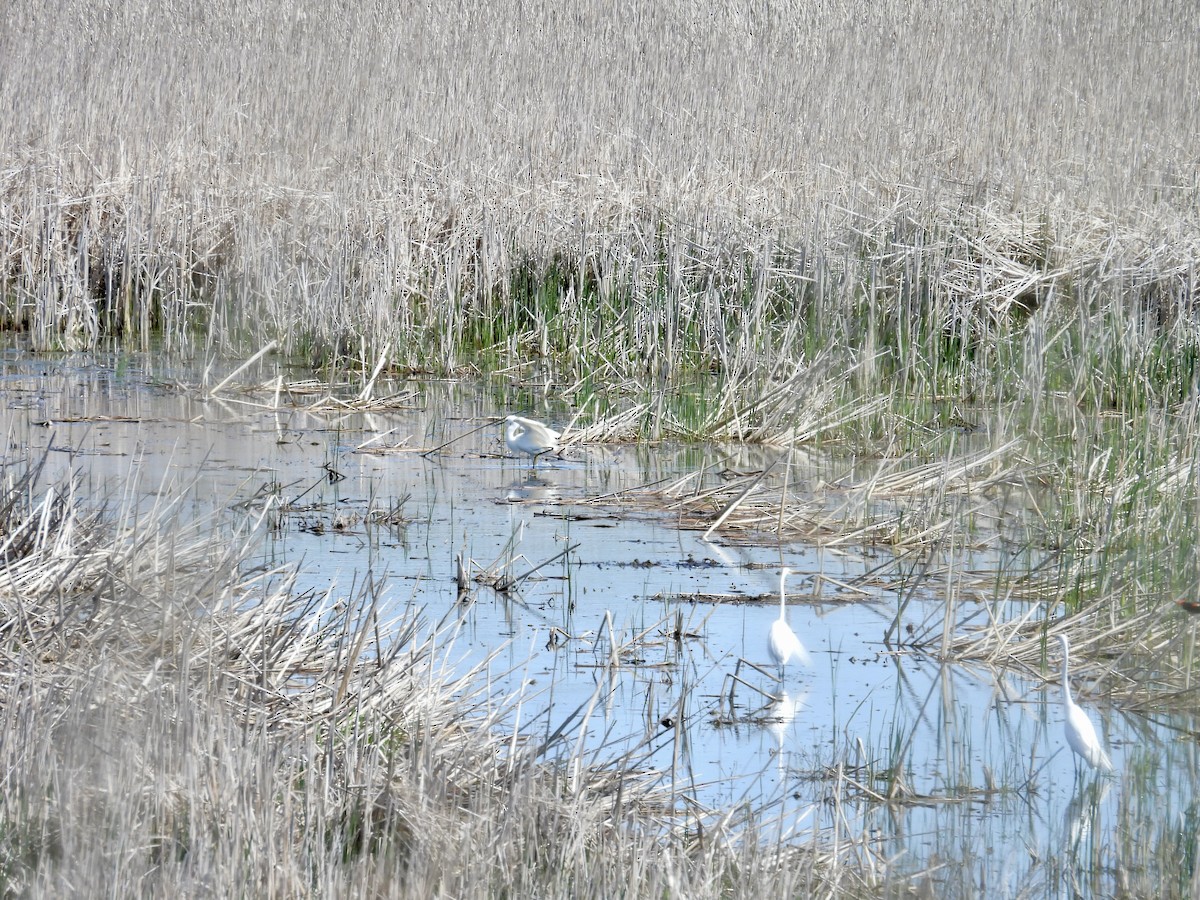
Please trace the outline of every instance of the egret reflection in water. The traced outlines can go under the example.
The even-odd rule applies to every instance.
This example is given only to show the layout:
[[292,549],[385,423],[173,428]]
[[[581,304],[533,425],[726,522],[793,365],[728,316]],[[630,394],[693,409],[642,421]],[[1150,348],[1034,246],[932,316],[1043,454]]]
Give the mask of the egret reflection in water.
[[549,502],[559,499],[560,491],[558,485],[553,481],[530,471],[525,478],[514,481],[505,494],[505,499],[511,502]]
[[787,736],[800,712],[804,709],[807,697],[807,691],[802,692],[793,698],[786,690],[782,690],[778,696],[767,706],[764,715],[766,728],[773,734],[777,743],[776,759],[780,781],[784,779],[784,748]]

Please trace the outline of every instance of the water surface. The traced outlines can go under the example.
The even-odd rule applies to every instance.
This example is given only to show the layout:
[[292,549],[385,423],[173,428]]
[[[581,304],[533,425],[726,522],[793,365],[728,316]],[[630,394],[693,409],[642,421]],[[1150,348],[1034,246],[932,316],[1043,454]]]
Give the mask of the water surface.
[[[1118,771],[1110,780],[1080,772],[1063,739],[1059,687],[995,670],[945,665],[910,648],[885,644],[900,602],[894,583],[874,576],[890,559],[886,548],[733,540],[681,527],[680,513],[645,490],[704,468],[711,473],[755,471],[778,457],[780,451],[731,446],[579,446],[533,467],[506,453],[498,424],[471,431],[512,410],[564,424],[568,410],[474,384],[411,381],[376,386],[391,402],[369,411],[340,408],[327,395],[354,398],[355,391],[323,388],[270,360],[244,377],[247,384],[293,383],[294,390],[232,390],[205,400],[199,371],[137,355],[40,357],[9,347],[0,374],[9,460],[50,453],[49,477],[71,470],[94,499],[132,490],[143,503],[193,483],[187,516],[216,512],[232,519],[268,501],[283,509],[264,546],[270,563],[301,562],[301,588],[349,592],[368,576],[384,578],[391,610],[419,609],[428,624],[449,623],[442,649],[448,672],[483,664],[496,704],[523,692],[518,728],[546,734],[583,709],[582,741],[599,762],[633,752],[643,768],[661,770],[682,814],[752,807],[775,821],[772,833],[790,841],[853,841],[904,869],[1001,892],[1108,889],[1119,875],[1132,827],[1194,835],[1195,744],[1175,740],[1171,722],[1134,719],[1085,699]],[[778,571],[790,567],[788,618],[814,658],[812,668],[789,667],[778,684],[766,651],[766,632],[778,613]],[[831,479],[857,462],[807,453],[794,459],[797,485]],[[936,619],[945,604],[935,585],[927,585],[904,611],[900,626]],[[509,592],[486,587],[487,575],[519,577],[542,566]],[[454,578],[459,556],[478,580],[460,597]],[[987,552],[962,551],[961,568],[988,566]],[[458,438],[428,459],[416,452]]]

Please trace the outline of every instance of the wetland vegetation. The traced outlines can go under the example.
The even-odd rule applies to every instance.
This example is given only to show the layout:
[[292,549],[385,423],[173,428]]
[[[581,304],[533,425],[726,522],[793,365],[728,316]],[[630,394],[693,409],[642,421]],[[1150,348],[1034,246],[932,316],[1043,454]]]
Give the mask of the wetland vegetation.
[[[1035,854],[998,893],[1192,896],[1200,814],[1181,760],[1194,756],[1200,464],[1200,182],[1197,30],[1189,11],[1172,2],[776,4],[489,2],[395,12],[380,4],[101,2],[15,0],[0,36],[0,328],[49,371],[80,354],[142,354],[194,363],[198,376],[169,389],[273,409],[376,413],[423,401],[428,381],[478,382],[520,411],[564,425],[566,447],[692,442],[735,450],[621,493],[620,515],[669,512],[679,529],[734,546],[812,547],[879,560],[849,583],[809,571],[840,603],[876,591],[894,604],[881,649],[1055,681],[1054,635],[1068,635],[1087,696],[1123,722],[1117,780],[1080,788],[1071,801],[1072,852]],[[809,760],[840,826],[787,837],[768,803],[685,815],[635,758],[599,759],[563,730],[529,742],[511,728],[521,697],[495,706],[476,671],[448,671],[439,655],[447,624],[385,603],[382,579],[364,576],[352,590],[299,588],[295,567],[264,565],[260,543],[287,511],[269,502],[231,504],[242,520],[185,516],[187,489],[164,485],[152,509],[82,478],[46,474],[9,381],[0,523],[4,644],[0,699],[0,882],[13,894],[515,895],[858,896],[926,891],[964,897],[984,889],[974,834],[918,860],[891,858],[847,809],[862,802],[881,810],[998,797],[1038,806],[1037,762],[992,773],[959,768],[932,793],[914,788],[910,730],[898,722],[890,742]],[[418,450],[458,438],[446,424],[416,437]],[[1143,751],[1166,728],[1183,755]],[[401,506],[373,511],[395,526]],[[805,463],[834,457],[818,477]]]

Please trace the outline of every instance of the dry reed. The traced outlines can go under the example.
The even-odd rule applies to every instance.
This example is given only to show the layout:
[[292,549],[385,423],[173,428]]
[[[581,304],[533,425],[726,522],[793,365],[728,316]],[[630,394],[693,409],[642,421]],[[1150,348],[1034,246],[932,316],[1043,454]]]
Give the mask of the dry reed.
[[1173,3],[1151,3],[1133,26],[1119,3],[1069,10],[1034,4],[841,5],[815,16],[801,4],[732,13],[692,2],[561,8],[497,0],[453,18],[436,11],[318,10],[287,0],[207,6],[203,15],[154,0],[101,10],[79,0],[12,4],[0,46],[0,97],[7,114],[0,142],[0,278],[4,324],[29,329],[36,347],[86,347],[113,333],[187,350],[204,342],[241,352],[278,341],[284,350],[367,372],[380,360],[401,371],[457,371],[482,359],[576,382],[720,370],[761,398],[763,359],[789,365],[815,341],[870,361],[884,332],[916,314],[966,345],[1002,332],[1009,318],[1046,304],[1114,296],[1170,322],[1194,301],[1196,167],[1180,142],[1198,127],[1188,79],[1196,50]]
[[[207,3],[201,12],[165,1],[14,0],[0,36],[0,327],[24,330],[35,350],[91,348],[112,337],[208,357],[277,348],[358,380],[347,405],[373,406],[377,380],[388,373],[495,373],[584,405],[603,393],[610,404],[575,431],[582,440],[697,435],[791,447],[824,439],[880,459],[875,471],[800,487],[781,472],[691,478],[670,495],[688,524],[730,535],[764,533],[895,550],[889,583],[947,586],[945,621],[918,628],[940,651],[1036,667],[1054,613],[1074,632],[1082,667],[1132,702],[1194,703],[1195,644],[1170,601],[1194,593],[1200,365],[1196,132],[1197,41],[1178,3],[835,3],[716,8],[696,1],[573,5],[492,0],[465,9],[316,6],[289,0]],[[142,533],[104,548],[65,484],[6,513],[6,802],[24,828],[3,866],[9,883],[30,893],[61,893],[103,870],[114,894],[202,882],[290,894],[397,883],[436,893],[579,893],[575,864],[611,849],[594,804],[579,802],[565,818],[535,777],[430,797],[416,789],[377,805],[373,787],[393,782],[387,651],[366,639],[371,591],[288,650],[309,608],[278,585],[241,610],[233,555],[181,533],[161,552]],[[747,882],[769,894],[798,889],[780,861],[665,850],[624,843],[592,886],[702,895]],[[380,813],[390,832],[434,835],[440,850],[406,848],[406,864],[335,858]],[[423,725],[419,773],[474,772],[479,759],[451,728]],[[986,447],[939,464],[963,413],[986,420]],[[510,859],[465,855],[475,845],[536,862],[513,877],[561,871],[552,886],[506,881]],[[162,863],[150,883],[95,858],[145,859],[148,847]],[[963,559],[980,546],[1001,554],[994,572],[971,573]],[[516,784],[525,792],[515,821],[496,797]],[[566,827],[566,846],[540,849],[550,828]],[[135,803],[152,772],[164,788]],[[144,714],[113,699],[147,696]],[[490,815],[463,816],[467,795]]]

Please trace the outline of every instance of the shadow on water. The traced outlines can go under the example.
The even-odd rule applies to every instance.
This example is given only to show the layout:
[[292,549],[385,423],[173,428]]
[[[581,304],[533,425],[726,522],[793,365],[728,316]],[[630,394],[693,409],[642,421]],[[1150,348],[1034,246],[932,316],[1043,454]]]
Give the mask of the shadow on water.
[[[194,515],[209,505],[230,513],[277,503],[269,562],[303,561],[301,590],[384,576],[393,604],[421,607],[428,621],[455,621],[456,637],[444,651],[451,670],[485,664],[496,703],[521,695],[519,728],[531,735],[552,733],[569,713],[581,711],[577,734],[600,760],[630,752],[671,781],[681,816],[749,804],[777,822],[774,832],[790,840],[857,840],[941,895],[1036,892],[1103,895],[1120,887],[1133,828],[1194,855],[1195,745],[1171,739],[1173,723],[1138,720],[1092,708],[1118,771],[1114,778],[1076,777],[1075,760],[1065,747],[1057,688],[988,667],[946,666],[914,650],[883,644],[901,603],[894,585],[873,577],[886,550],[703,540],[698,531],[680,528],[677,512],[639,490],[703,469],[753,472],[779,455],[745,447],[667,446],[577,446],[533,466],[506,453],[497,425],[478,427],[507,411],[503,398],[471,386],[437,383],[406,385],[396,409],[313,409],[311,394],[233,394],[217,400],[174,387],[197,373],[159,369],[140,358],[105,367],[87,359],[43,362],[10,351],[3,364],[4,432],[11,455],[50,452],[54,466],[75,471],[96,498],[117,489],[143,492],[146,501],[194,480]],[[777,684],[765,637],[776,615],[779,566],[791,567],[788,618],[814,658],[812,668],[788,667]],[[834,462],[810,455],[796,482],[824,479]],[[911,598],[913,620],[937,613],[941,600],[931,592]],[[459,556],[469,583],[461,598],[454,577]],[[428,459],[417,451],[451,442]]]

